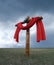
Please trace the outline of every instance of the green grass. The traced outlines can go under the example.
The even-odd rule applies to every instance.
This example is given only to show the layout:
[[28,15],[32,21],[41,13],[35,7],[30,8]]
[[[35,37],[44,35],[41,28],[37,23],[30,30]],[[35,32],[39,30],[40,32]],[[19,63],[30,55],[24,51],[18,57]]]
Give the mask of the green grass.
[[25,53],[25,49],[12,49],[14,48],[10,49],[6,48],[7,49],[2,48],[4,49],[0,49],[0,65],[54,65],[54,49],[49,49],[51,48],[47,49],[30,49],[30,56],[28,57],[26,57]]

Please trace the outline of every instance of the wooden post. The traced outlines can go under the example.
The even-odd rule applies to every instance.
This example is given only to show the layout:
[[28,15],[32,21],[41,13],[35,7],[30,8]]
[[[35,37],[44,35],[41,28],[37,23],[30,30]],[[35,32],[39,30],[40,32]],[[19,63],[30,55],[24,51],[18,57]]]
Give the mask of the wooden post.
[[26,56],[29,56],[29,52],[30,46],[29,48],[30,42],[30,30],[28,30],[30,29],[26,30]]
[[[26,31],[26,50],[25,48],[26,53],[25,51],[26,56],[29,56],[29,50],[30,46],[29,48],[30,40],[30,32],[28,28]],[[30,18],[28,15],[26,18],[22,23],[22,24],[27,23],[28,24],[30,22],[28,22]]]

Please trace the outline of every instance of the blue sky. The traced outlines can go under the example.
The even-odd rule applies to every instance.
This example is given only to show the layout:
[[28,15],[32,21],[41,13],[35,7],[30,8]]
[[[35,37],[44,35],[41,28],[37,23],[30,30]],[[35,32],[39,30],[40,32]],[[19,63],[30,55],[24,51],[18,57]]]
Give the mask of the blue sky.
[[14,33],[16,29],[15,24],[19,22],[24,20],[26,17],[27,16],[33,17],[36,16],[42,16],[43,18],[44,28],[45,26],[46,38],[48,38],[44,41],[39,42],[41,43],[37,43],[35,39],[36,34],[35,33],[36,29],[35,31],[35,24],[30,30],[30,47],[31,47],[35,48],[33,47],[38,48],[54,48],[54,0],[0,0],[0,48],[14,48],[25,47],[26,43],[25,45],[26,41],[25,42],[26,34],[25,32],[27,31],[21,31],[20,34],[20,38],[19,43],[15,43],[17,42],[13,39]]

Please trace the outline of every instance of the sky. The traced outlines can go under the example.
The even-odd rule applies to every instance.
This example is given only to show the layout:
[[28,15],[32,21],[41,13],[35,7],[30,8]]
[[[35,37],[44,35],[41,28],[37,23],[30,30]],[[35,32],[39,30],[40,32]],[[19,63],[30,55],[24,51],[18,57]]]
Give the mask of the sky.
[[36,37],[35,30],[36,32],[35,25],[30,29],[30,47],[33,48],[54,48],[54,0],[0,0],[0,48],[24,48],[26,45],[26,31],[24,30],[21,31],[20,34],[19,42],[18,43],[14,40],[13,36],[14,38],[14,34],[16,29],[15,24],[19,22],[24,20],[26,17],[26,16],[30,16],[31,18],[37,16],[42,16],[43,18],[43,22],[46,34],[46,40],[44,41],[42,41],[39,43],[36,42],[36,38],[34,37]]

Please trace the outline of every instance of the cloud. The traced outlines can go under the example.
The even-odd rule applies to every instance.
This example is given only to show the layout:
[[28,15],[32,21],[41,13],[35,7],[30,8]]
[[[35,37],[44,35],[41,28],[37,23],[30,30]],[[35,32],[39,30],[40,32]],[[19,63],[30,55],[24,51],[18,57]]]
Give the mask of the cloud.
[[[25,39],[23,38],[23,35],[24,35],[25,38],[25,35],[23,34],[23,35],[21,34],[21,36],[20,39],[22,40],[18,43],[14,40],[14,33],[15,33],[15,29],[17,29],[15,28],[15,23],[10,23],[10,22],[9,23],[6,23],[6,25],[4,25],[5,23],[2,22],[0,22],[0,25],[1,27],[0,27],[0,48],[19,48],[20,46],[22,48],[25,47],[25,44],[24,43],[25,42]],[[24,42],[22,42],[24,40]],[[24,33],[24,32],[22,31]],[[23,39],[22,39],[23,38]]]
[[[15,47],[13,48],[21,47],[25,47],[26,43],[25,45],[26,41],[25,42],[26,35],[26,31],[23,31],[23,29],[20,33],[19,39],[19,43],[17,44],[13,37],[16,29],[15,24],[19,22],[19,21],[23,21],[25,17],[25,14],[24,17],[21,17],[17,19],[17,20],[13,22],[11,21],[7,21],[7,23],[3,22],[0,22],[0,47],[9,47],[7,48],[13,47],[11,48]],[[36,26],[34,25],[30,30],[30,37],[31,35],[30,39],[31,37],[30,41],[31,47],[48,47],[46,46],[50,47],[50,44],[52,48],[53,44],[54,40],[53,41],[54,37],[54,33],[53,35],[54,31],[53,28],[54,30],[54,15],[48,13],[44,13],[36,12],[38,13],[34,13],[33,17],[34,16],[38,15],[38,16],[42,15],[43,17],[43,22],[45,27],[47,40],[44,42],[39,43],[41,44],[37,44],[36,39],[36,33],[35,35],[36,30]],[[52,41],[52,46],[51,44]],[[51,18],[51,19],[50,20],[50,18]],[[23,33],[23,34],[22,35],[22,33]],[[52,39],[52,40],[51,41],[51,39]],[[43,45],[43,43],[44,43],[44,44]]]
[[[33,1],[33,0],[27,0],[26,1],[24,0],[22,1],[22,0],[0,0],[0,21],[4,21],[7,22],[8,20],[13,20],[13,21],[16,20],[18,17],[23,16],[24,14],[28,14],[28,15],[34,14],[34,12],[40,12],[41,11],[41,12],[49,12],[49,13],[54,13],[54,7],[53,7],[54,6],[54,0],[50,0],[51,1],[47,0],[46,2],[45,0],[41,0],[40,2],[39,0],[35,0]],[[29,13],[29,14],[28,13]]]

